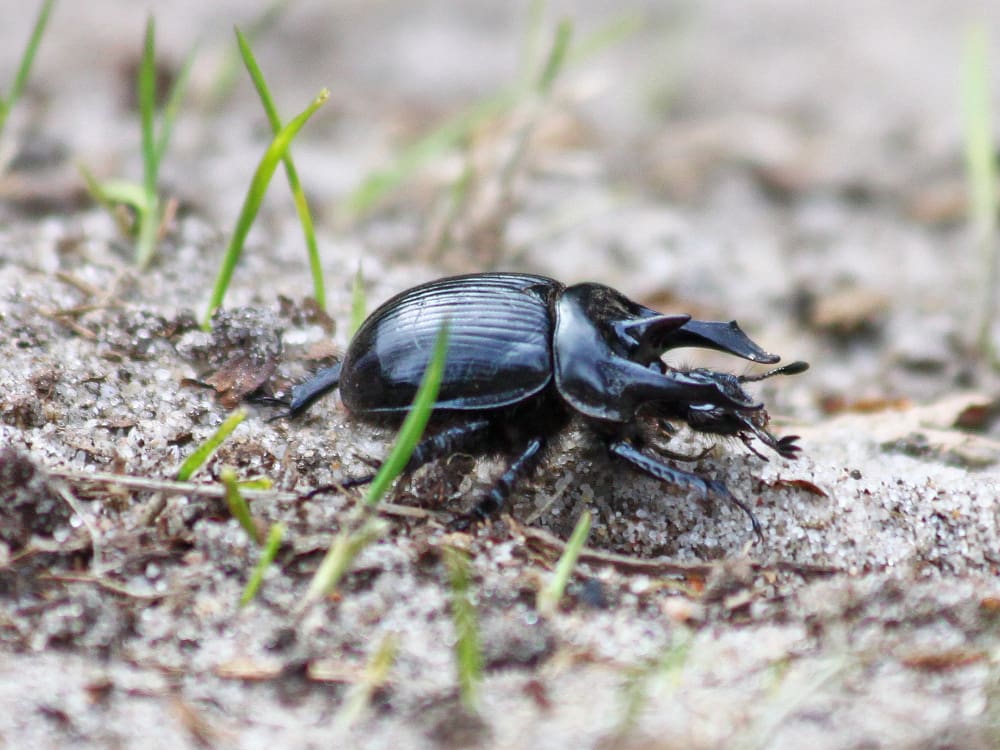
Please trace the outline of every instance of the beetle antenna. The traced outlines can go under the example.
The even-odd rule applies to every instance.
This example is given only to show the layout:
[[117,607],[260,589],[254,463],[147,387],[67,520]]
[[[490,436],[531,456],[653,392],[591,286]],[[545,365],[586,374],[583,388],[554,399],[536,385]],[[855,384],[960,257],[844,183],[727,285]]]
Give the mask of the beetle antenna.
[[738,380],[742,383],[760,381],[778,375],[792,375],[799,374],[809,369],[809,363],[802,361],[796,361],[780,367],[774,368],[764,373],[756,375],[744,375],[738,376]]

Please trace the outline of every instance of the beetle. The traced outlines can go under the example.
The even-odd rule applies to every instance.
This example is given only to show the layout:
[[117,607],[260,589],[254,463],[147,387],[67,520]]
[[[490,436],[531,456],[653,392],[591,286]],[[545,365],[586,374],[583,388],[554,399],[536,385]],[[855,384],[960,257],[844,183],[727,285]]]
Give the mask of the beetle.
[[[728,500],[746,513],[758,538],[762,536],[760,523],[748,506],[729,492],[722,482],[671,466],[663,457],[692,460],[697,457],[648,452],[644,427],[651,424],[672,435],[677,421],[699,432],[738,438],[757,456],[765,457],[751,445],[755,438],[784,458],[794,458],[800,450],[796,436],[777,437],[767,430],[767,411],[743,389],[744,383],[806,371],[808,363],[796,362],[756,375],[735,375],[703,368],[678,369],[660,359],[665,352],[682,346],[719,350],[756,363],[773,364],[781,359],[756,345],[735,322],[697,321],[687,314],[660,314],[599,283],[564,284],[542,275],[496,272],[448,277],[420,285],[394,296],[373,312],[353,336],[343,360],[292,389],[287,416],[299,416],[321,396],[339,386],[343,403],[351,414],[370,419],[403,416],[409,409],[431,355],[438,330],[446,319],[450,326],[449,344],[440,390],[430,419],[441,428],[418,443],[403,473],[408,473],[434,459],[457,452],[480,454],[496,450],[510,455],[510,463],[485,496],[450,525],[463,529],[500,511],[516,483],[536,468],[548,442],[576,416],[605,444],[610,454],[646,474],[683,489],[693,489]],[[372,480],[370,476],[348,482],[352,485]]]

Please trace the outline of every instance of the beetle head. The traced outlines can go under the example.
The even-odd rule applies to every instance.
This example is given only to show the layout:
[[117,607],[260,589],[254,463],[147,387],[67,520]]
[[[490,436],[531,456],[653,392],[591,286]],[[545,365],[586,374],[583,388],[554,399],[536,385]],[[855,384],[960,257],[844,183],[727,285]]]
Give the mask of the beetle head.
[[[694,429],[702,432],[737,437],[755,454],[764,458],[752,445],[752,438],[756,438],[785,458],[793,458],[798,454],[797,436],[776,437],[766,429],[770,417],[764,408],[750,412],[735,410],[711,403],[690,403],[679,414],[676,410],[672,416],[682,418]],[[808,369],[808,363],[797,361],[759,375],[749,375],[737,376],[701,368],[689,371],[685,374],[696,380],[715,383],[723,391],[736,397],[740,395],[747,397],[742,385],[747,382],[754,382],[778,375],[798,374]]]
[[778,359],[757,347],[735,324],[692,321],[688,315],[663,315],[630,300],[614,290],[600,284],[588,283],[566,288],[556,301],[553,344],[554,374],[559,392],[576,410],[592,418],[617,422],[630,422],[645,404],[662,402],[679,409],[696,404],[736,414],[763,408],[737,386],[732,388],[728,382],[668,369],[658,359],[666,350],[680,346],[699,346],[717,349],[758,361],[774,361]]

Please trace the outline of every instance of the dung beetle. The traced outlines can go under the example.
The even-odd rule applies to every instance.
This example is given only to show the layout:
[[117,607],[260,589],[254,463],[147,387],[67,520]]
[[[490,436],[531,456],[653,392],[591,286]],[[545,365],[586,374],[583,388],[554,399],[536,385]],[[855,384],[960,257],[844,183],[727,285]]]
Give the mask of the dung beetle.
[[[471,511],[452,522],[459,529],[499,512],[516,482],[535,468],[548,441],[576,415],[603,441],[611,454],[647,474],[675,486],[715,494],[745,511],[760,538],[761,526],[750,508],[730,493],[722,482],[676,468],[645,449],[650,425],[672,434],[672,422],[682,422],[699,432],[735,437],[762,458],[752,445],[754,437],[785,458],[794,458],[799,450],[796,436],[777,438],[767,430],[768,412],[742,389],[744,383],[807,370],[807,363],[795,362],[755,376],[739,376],[707,369],[677,369],[660,359],[666,351],[684,346],[715,349],[763,364],[780,360],[751,341],[735,322],[697,321],[686,314],[663,315],[598,282],[567,285],[543,276],[515,273],[481,273],[439,279],[399,293],[375,310],[355,334],[342,361],[292,389],[288,416],[300,415],[321,395],[339,386],[345,408],[362,418],[401,417],[409,408],[430,358],[437,332],[445,319],[450,322],[449,346],[442,381],[430,424],[440,427],[416,446],[404,474],[432,460],[458,451],[475,454],[497,451],[512,457],[505,471]],[[367,476],[349,484],[371,481]],[[697,458],[666,454],[675,459]]]

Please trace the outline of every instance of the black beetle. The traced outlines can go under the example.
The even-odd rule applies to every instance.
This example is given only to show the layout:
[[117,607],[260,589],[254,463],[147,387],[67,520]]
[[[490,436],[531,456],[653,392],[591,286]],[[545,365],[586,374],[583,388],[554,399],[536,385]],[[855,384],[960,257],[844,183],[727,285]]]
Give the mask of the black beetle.
[[482,273],[440,279],[400,293],[379,307],[356,332],[342,361],[292,389],[288,415],[301,414],[322,394],[339,386],[346,409],[360,417],[401,416],[411,405],[443,321],[450,320],[449,346],[442,384],[432,417],[437,423],[449,412],[456,415],[451,424],[419,442],[404,472],[410,472],[432,459],[455,452],[481,453],[497,449],[513,456],[508,468],[473,510],[452,523],[458,529],[496,513],[510,495],[514,483],[536,467],[547,441],[576,414],[604,441],[610,453],[657,479],[722,497],[746,511],[759,538],[760,526],[752,511],[720,482],[672,467],[659,456],[644,452],[643,423],[652,423],[671,433],[671,420],[684,422],[697,431],[739,438],[758,456],[751,444],[754,437],[784,457],[794,459],[799,449],[796,436],[778,438],[767,431],[768,414],[741,386],[773,375],[801,373],[809,366],[799,361],[756,376],[740,376],[704,369],[675,369],[660,360],[665,351],[683,346],[715,349],[759,363],[776,363],[780,357],[764,352],[734,322],[696,321],[686,314],[664,315],[630,300],[607,286],[591,282],[568,286],[544,276],[513,273]]

